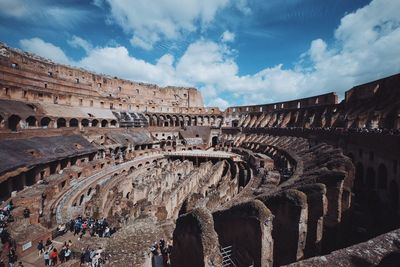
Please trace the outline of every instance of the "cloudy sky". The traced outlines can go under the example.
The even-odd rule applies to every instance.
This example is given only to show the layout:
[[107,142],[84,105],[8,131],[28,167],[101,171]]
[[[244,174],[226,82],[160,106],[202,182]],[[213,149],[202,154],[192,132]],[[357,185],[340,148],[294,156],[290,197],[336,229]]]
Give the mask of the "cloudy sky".
[[336,91],[341,97],[344,91],[355,85],[400,72],[400,0],[186,0],[0,0],[0,40],[11,46],[35,53],[57,62],[86,68],[94,71],[137,81],[153,83],[160,85],[195,86],[202,91],[206,105],[224,107],[231,105],[268,103]]

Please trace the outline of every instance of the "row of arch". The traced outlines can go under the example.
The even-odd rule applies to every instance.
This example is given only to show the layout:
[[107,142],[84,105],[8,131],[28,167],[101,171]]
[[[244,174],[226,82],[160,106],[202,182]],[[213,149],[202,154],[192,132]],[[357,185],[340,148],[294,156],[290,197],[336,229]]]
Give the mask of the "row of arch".
[[388,171],[386,165],[382,163],[378,165],[377,173],[373,167],[369,166],[365,168],[362,162],[357,162],[355,165],[356,169],[355,174],[355,184],[354,186],[356,191],[364,188],[370,192],[376,190],[384,190],[388,193],[387,195],[390,203],[395,210],[398,210],[399,206],[400,197],[399,186],[397,181],[393,179],[389,181],[388,178]]
[[240,117],[232,120],[232,126],[237,127],[246,127],[250,128],[261,127],[303,127],[307,128],[314,127],[334,127],[357,128],[363,128],[365,127],[371,129],[379,127],[389,129],[398,128],[400,125],[400,120],[395,115],[397,114],[395,109],[385,114],[378,114],[373,113],[369,114],[351,114],[351,111],[346,113],[334,106],[323,108],[315,108],[295,110],[278,111],[270,113],[244,114]]
[[17,131],[21,129],[32,128],[53,128],[76,127],[82,128],[91,127],[118,127],[118,123],[117,120],[95,119],[83,119],[71,118],[69,119],[61,117],[56,119],[53,119],[49,117],[36,118],[35,116],[30,116],[24,119],[17,115],[14,114],[5,119],[0,115],[0,129],[5,128],[12,131]]
[[196,115],[192,116],[186,115],[180,115],[158,114],[145,114],[145,116],[148,121],[150,126],[169,127],[175,127],[198,126],[212,126],[219,127],[223,120],[223,116],[209,115]]

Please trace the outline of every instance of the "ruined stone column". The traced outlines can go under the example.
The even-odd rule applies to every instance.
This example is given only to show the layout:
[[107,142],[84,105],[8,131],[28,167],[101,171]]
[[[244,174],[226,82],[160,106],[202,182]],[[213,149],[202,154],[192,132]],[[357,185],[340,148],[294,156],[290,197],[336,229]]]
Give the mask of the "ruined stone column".
[[323,235],[324,217],[327,211],[326,186],[323,184],[315,184],[311,185],[306,185],[296,188],[301,191],[307,195],[308,215],[307,228],[307,232],[306,245],[304,255],[306,258],[320,254],[322,245],[321,243]]
[[304,254],[304,250],[306,242],[307,226],[307,217],[308,213],[307,202],[307,198],[304,193],[297,190],[290,189],[270,196],[261,196],[260,199],[274,215],[272,236],[274,244],[274,250],[273,260],[274,266],[279,266],[303,259]]
[[172,266],[177,267],[187,267],[222,266],[222,257],[220,253],[217,233],[215,233],[213,219],[211,214],[207,209],[201,208],[181,216],[177,219],[176,226],[173,235],[173,246],[174,248],[171,257]]
[[226,210],[216,212],[213,214],[215,231],[216,230],[221,247],[227,247],[232,246],[232,259],[244,265],[249,266],[253,265],[257,267],[273,267],[273,250],[272,225],[273,215],[261,201],[257,200],[252,201],[234,206]]

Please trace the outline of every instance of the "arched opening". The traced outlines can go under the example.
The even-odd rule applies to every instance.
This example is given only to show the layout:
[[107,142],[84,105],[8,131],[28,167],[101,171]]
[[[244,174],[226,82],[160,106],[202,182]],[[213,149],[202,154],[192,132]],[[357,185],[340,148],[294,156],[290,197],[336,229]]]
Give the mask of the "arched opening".
[[386,189],[387,185],[387,169],[385,165],[384,164],[380,164],[378,168],[378,189]]
[[368,190],[373,190],[375,187],[375,172],[370,166],[367,170],[366,175],[366,186]]
[[131,167],[130,168],[128,172],[128,174],[131,174],[135,169],[135,167],[133,166]]
[[29,186],[33,185],[35,182],[36,172],[34,168],[30,170],[26,173],[25,178],[26,176],[26,185]]
[[126,198],[129,199],[131,191],[130,193],[129,191],[126,195]]
[[37,119],[33,116],[29,116],[26,120],[27,125],[30,127],[36,127],[37,121]]
[[89,120],[87,119],[83,119],[81,122],[82,127],[88,127],[89,125]]
[[397,212],[397,211],[399,207],[399,191],[398,186],[396,182],[397,181],[392,180],[390,183],[389,190],[389,196],[390,202],[392,206],[393,209]]
[[19,123],[21,120],[21,118],[19,116],[15,115],[11,115],[8,119],[8,128],[12,131],[17,131]]
[[96,119],[95,119],[93,120],[92,121],[92,127],[97,127],[99,123],[100,122]]
[[57,128],[61,128],[66,127],[66,120],[63,118],[59,118],[57,121]]
[[47,117],[43,117],[45,118],[42,118],[40,122],[40,126],[46,128],[48,127],[51,121],[51,119]]
[[101,123],[101,127],[108,127],[108,121],[106,120],[102,120]]
[[91,194],[92,190],[92,188],[90,187],[87,193],[87,197],[88,196]]
[[83,195],[81,195],[79,203],[79,205],[82,205],[83,201],[85,196]]
[[79,122],[78,121],[77,119],[73,118],[72,118],[69,123],[69,127],[78,127]]
[[356,193],[363,187],[364,181],[364,170],[363,166],[361,162],[359,162],[356,164],[355,177],[354,186],[354,190]]
[[55,174],[57,170],[58,164],[58,163],[56,160],[55,162],[51,162],[50,165],[50,174]]
[[218,142],[218,138],[219,137],[216,136],[212,137],[212,146],[215,147],[217,146]]
[[111,126],[115,127],[117,125],[117,121],[115,120],[113,120],[110,122]]

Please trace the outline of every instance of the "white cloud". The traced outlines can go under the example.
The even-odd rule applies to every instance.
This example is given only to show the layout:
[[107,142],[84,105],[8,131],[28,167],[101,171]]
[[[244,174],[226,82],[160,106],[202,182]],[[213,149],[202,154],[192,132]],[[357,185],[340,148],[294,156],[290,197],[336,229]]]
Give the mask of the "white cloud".
[[23,50],[33,53],[37,54],[46,58],[48,58],[58,63],[67,64],[71,64],[71,62],[65,54],[62,49],[50,43],[46,42],[39,38],[34,38],[30,39],[24,39],[20,40],[20,45]]
[[221,41],[224,42],[232,42],[234,41],[236,36],[235,37],[235,33],[231,32],[227,30],[226,32],[225,30],[221,36]]
[[28,14],[29,12],[29,8],[28,1],[24,0],[1,0],[0,3],[0,14],[13,17],[22,17]]
[[85,50],[86,53],[90,52],[93,48],[93,46],[89,42],[82,38],[74,35],[71,39],[72,40],[68,40],[68,44],[75,48],[81,48]]
[[60,27],[69,28],[78,24],[89,17],[91,15],[86,11],[72,6],[60,5],[51,1],[41,0],[32,1],[30,0],[0,0],[0,16],[12,17],[18,20],[26,21],[35,25],[45,25],[49,27],[53,26],[58,28]]
[[150,1],[146,0],[128,1],[130,0],[106,0],[111,8],[111,19],[128,33],[132,35],[131,43],[136,46],[146,49],[151,49],[155,43],[162,39],[171,40],[175,40],[187,33],[193,32],[199,28],[211,23],[219,10],[227,6],[229,0],[171,0],[167,1],[163,0],[154,0]]
[[[240,75],[238,66],[235,59],[235,52],[224,42],[219,43],[202,39],[190,44],[182,56],[176,59],[171,54],[166,54],[153,64],[129,55],[128,50],[123,46],[96,48],[88,51],[87,55],[75,64],[95,71],[133,80],[156,83],[162,86],[169,85],[195,86],[202,90],[207,104],[223,107],[229,104],[256,104],[294,99],[332,91],[341,93],[355,85],[400,72],[400,17],[395,15],[395,11],[400,9],[400,1],[393,2],[388,0],[375,0],[368,5],[344,17],[335,32],[335,42],[329,46],[323,39],[317,39],[311,42],[310,47],[301,57],[295,68],[285,69],[283,65],[268,67],[252,75]],[[53,59],[60,62],[69,61],[61,49],[38,38],[20,41],[22,48]],[[367,37],[359,33],[367,32]],[[386,11],[389,7],[392,11]]]
[[218,98],[213,99],[209,102],[208,102],[207,106],[212,107],[219,107],[219,108],[224,110],[225,109],[229,106],[229,105],[228,101],[227,101],[223,99],[218,97]]

